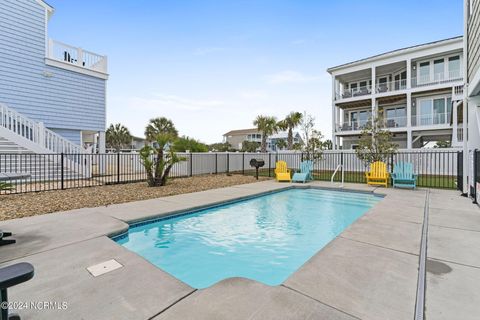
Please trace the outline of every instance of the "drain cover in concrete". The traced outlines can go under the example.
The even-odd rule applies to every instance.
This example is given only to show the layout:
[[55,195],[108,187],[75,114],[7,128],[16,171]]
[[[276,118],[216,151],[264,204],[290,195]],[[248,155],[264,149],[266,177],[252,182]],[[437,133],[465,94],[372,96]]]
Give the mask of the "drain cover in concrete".
[[119,262],[113,259],[88,267],[87,270],[95,277],[99,276],[101,275],[123,267]]

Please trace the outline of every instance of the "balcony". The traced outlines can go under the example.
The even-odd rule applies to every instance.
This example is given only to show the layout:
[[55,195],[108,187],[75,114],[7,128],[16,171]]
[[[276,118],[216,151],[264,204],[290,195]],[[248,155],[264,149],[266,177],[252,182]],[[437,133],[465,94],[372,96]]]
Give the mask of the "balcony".
[[[47,58],[57,62],[61,62],[64,65],[74,67],[76,71],[81,70],[87,70],[104,74],[107,74],[107,57],[91,52],[81,49],[83,48],[74,47],[52,39],[49,39]],[[57,66],[63,67],[64,66],[54,64]]]
[[347,121],[342,123],[338,123],[336,127],[337,127],[337,132],[359,131],[360,131],[364,129],[369,125],[371,124],[371,121],[365,121],[359,120],[361,121]]
[[336,93],[336,99],[347,99],[353,97],[363,96],[368,95],[372,93],[372,86],[370,85],[366,85],[368,86],[364,86],[356,88],[346,88]]
[[405,79],[401,80],[391,81],[379,83],[376,84],[376,93],[381,93],[397,91],[401,90],[405,90],[407,87],[407,81],[408,80]]
[[392,117],[380,119],[379,124],[381,128],[389,129],[398,128],[402,128],[407,126],[407,117],[405,116],[400,116],[398,117]]
[[446,112],[448,113],[425,114],[421,115],[413,115],[412,118],[412,126],[417,126],[415,127],[424,126],[450,125],[451,112]]
[[428,86],[439,85],[447,83],[463,81],[463,73],[459,70],[454,70],[456,71],[451,71],[447,73],[444,72],[431,75],[431,74],[421,76],[417,77],[412,77],[412,88]]

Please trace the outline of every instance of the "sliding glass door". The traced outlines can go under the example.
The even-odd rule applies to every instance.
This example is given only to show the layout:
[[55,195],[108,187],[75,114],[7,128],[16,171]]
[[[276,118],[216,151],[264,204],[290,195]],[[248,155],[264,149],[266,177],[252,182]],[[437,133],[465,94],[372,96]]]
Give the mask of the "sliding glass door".
[[449,116],[451,108],[447,105],[451,102],[451,98],[440,97],[442,98],[431,98],[423,99],[419,100],[419,107],[417,113],[417,125],[421,125],[423,126],[428,125],[432,125],[447,124],[449,120]]

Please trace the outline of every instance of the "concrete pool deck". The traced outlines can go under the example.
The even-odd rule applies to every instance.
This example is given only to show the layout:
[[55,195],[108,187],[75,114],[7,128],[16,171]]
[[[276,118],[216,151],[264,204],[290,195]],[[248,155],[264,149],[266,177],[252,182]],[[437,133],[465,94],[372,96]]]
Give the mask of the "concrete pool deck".
[[[0,222],[0,229],[13,231],[17,244],[0,247],[0,267],[26,260],[34,265],[36,274],[33,280],[9,289],[10,301],[47,301],[68,303],[66,310],[18,310],[25,319],[331,319],[414,319],[420,247],[426,195],[429,191],[425,314],[427,319],[476,319],[480,311],[480,209],[455,191],[430,189],[406,190],[376,188],[358,184],[346,184],[345,189],[371,192],[387,195],[384,199],[316,254],[280,286],[272,287],[247,279],[229,278],[203,290],[193,289],[140,257],[112,241],[107,237],[127,231],[128,223],[290,187],[292,185],[267,181],[244,185],[97,208],[88,208]],[[111,259],[117,260],[123,267],[96,277],[88,272],[86,268]],[[332,187],[331,183],[315,182],[309,186]]]

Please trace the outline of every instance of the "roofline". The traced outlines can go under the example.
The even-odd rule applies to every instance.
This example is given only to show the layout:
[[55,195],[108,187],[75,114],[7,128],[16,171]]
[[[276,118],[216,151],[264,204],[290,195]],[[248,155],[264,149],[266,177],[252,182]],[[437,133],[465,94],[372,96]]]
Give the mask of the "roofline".
[[37,0],[35,1],[44,7],[50,12],[48,13],[53,13],[54,9],[54,7],[50,5],[46,2],[43,0]]
[[328,73],[332,74],[332,72],[342,69],[346,67],[349,67],[361,64],[392,56],[403,54],[414,51],[420,49],[437,46],[441,44],[450,43],[455,42],[461,39],[463,39],[463,35],[454,37],[435,41],[417,45],[402,48],[390,51],[351,62],[332,67],[328,68],[327,71]]
[[258,132],[258,129],[256,128],[251,128],[249,129],[243,129],[231,130],[223,134],[223,136],[226,136],[227,134],[243,131],[251,131],[249,130],[253,131],[254,130]]

